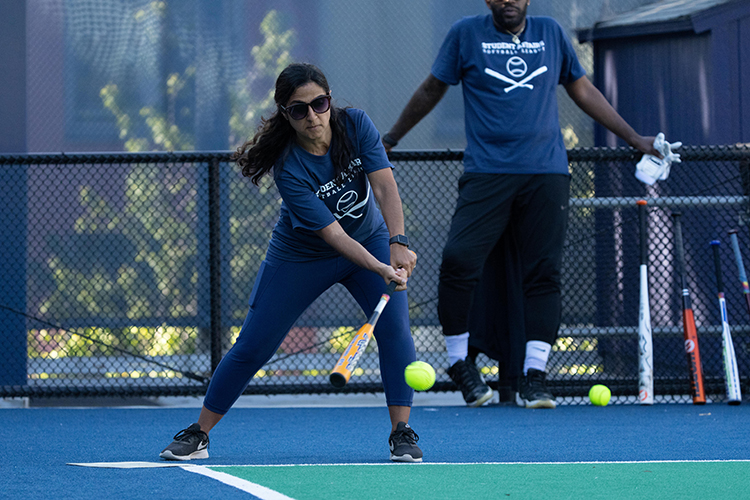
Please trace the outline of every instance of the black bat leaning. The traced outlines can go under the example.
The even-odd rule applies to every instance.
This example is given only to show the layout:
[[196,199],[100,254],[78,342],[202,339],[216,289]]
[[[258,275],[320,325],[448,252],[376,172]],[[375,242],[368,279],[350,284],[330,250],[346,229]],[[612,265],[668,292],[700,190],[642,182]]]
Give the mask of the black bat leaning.
[[682,229],[680,218],[681,213],[673,213],[677,265],[679,266],[681,278],[681,287],[683,311],[682,311],[685,351],[687,355],[691,386],[693,404],[705,404],[706,400],[704,388],[699,346],[694,316],[691,303],[690,292],[687,285]]
[[738,231],[733,229],[728,232],[730,236],[732,246],[735,258],[736,265],[738,269],[739,280],[740,280],[743,290],[743,294],[748,312],[750,315],[750,287],[743,262],[743,258],[740,249],[737,235]]

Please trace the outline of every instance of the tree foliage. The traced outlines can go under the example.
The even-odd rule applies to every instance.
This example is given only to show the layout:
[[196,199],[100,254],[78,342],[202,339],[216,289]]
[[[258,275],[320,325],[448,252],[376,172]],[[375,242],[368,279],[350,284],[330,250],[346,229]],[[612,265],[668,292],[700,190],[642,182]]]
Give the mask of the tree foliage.
[[[206,180],[200,170],[191,165],[136,165],[129,166],[122,185],[113,184],[106,192],[98,192],[92,185],[82,184],[79,189],[80,214],[72,228],[50,241],[51,254],[47,263],[57,289],[40,305],[40,313],[62,320],[66,318],[90,318],[92,328],[96,324],[119,325],[103,330],[113,345],[127,346],[138,352],[150,353],[166,327],[157,322],[196,316],[198,312],[200,249],[207,239],[200,213],[200,191]],[[193,150],[196,142],[190,121],[194,115],[190,103],[195,91],[196,61],[188,61],[181,70],[170,72],[163,83],[165,107],[144,106],[125,98],[127,82],[110,82],[99,91],[103,106],[113,115],[125,151],[162,151]],[[236,144],[247,139],[259,124],[262,114],[274,111],[273,83],[280,70],[292,61],[291,50],[295,37],[293,29],[283,30],[279,12],[269,11],[259,26],[263,41],[253,48],[245,77],[226,83],[230,98],[229,143]],[[278,198],[268,182],[248,196],[248,181],[234,175],[225,194],[233,205],[229,222],[231,255],[224,257],[230,264],[234,294],[245,295],[250,277],[255,273],[263,257],[278,208]],[[133,14],[139,21],[154,16],[164,16],[167,2],[153,2]],[[90,356],[101,350],[79,340],[74,348],[56,350],[56,355],[82,355],[81,347],[90,346]],[[186,330],[182,328],[168,334],[169,339],[180,339]],[[155,318],[157,325],[146,327],[131,326],[154,323],[147,318]],[[246,312],[237,307],[231,314],[237,316]],[[40,341],[34,339],[29,348],[35,350]],[[161,346],[158,351],[167,355],[170,350]],[[184,345],[195,349],[195,341]]]

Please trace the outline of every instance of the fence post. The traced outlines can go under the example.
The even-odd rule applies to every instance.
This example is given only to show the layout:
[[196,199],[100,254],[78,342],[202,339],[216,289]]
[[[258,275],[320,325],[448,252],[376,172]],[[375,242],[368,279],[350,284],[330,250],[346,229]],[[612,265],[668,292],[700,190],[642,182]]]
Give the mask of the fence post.
[[[0,53],[0,73],[3,84],[0,93],[0,108],[3,118],[0,122],[0,152],[22,153],[26,151],[26,2],[7,2],[0,17],[0,46],[9,48]],[[0,196],[3,201],[0,210],[0,262],[0,305],[20,311],[26,312],[26,268],[27,244],[26,235],[27,213],[27,164],[8,164],[3,169]],[[27,385],[27,344],[26,321],[22,315],[3,309],[0,313],[0,330],[3,340],[3,355],[0,361],[0,385]]]
[[10,308],[22,312],[26,312],[26,265],[27,243],[26,232],[27,216],[27,166],[22,164],[14,165],[5,165],[2,174],[3,181],[0,185],[0,196],[4,201],[0,210],[0,256],[0,279],[4,285],[0,289],[0,305],[5,306],[0,312],[0,329],[3,339],[3,354],[0,360],[0,385],[27,385],[27,338],[25,316],[4,308]]
[[222,321],[223,316],[222,305],[221,240],[221,178],[219,158],[212,158],[208,165],[208,197],[209,239],[210,327],[211,372],[215,371],[222,357],[222,332],[223,328]]

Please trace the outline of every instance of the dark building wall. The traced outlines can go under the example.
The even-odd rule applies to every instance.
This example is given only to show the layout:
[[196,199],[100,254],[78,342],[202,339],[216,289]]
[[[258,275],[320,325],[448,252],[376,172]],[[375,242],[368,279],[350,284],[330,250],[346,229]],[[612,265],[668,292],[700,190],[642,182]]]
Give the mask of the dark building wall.
[[[620,27],[598,33],[594,42],[595,83],[625,119],[637,130],[647,135],[663,131],[669,140],[680,140],[687,144],[731,144],[750,141],[750,3],[738,2],[693,14],[690,23],[683,23],[683,31],[670,31],[658,23],[633,30],[638,36],[611,36],[628,31]],[[598,126],[595,138],[597,146],[624,145]]]
[[[715,132],[715,104],[712,73],[714,60],[711,54],[711,37],[707,34],[680,33],[674,34],[603,40],[595,43],[596,85],[605,95],[610,102],[633,128],[643,134],[654,135],[659,132],[664,132],[668,140],[680,140],[686,144],[710,144],[713,137],[726,135]],[[615,136],[597,126],[596,145],[605,146],[625,145],[621,142],[615,142]]]
[[750,142],[750,16],[725,23],[711,31],[712,41],[711,57],[714,62],[713,80],[715,91],[713,95],[716,106],[714,135],[711,136],[715,143],[723,143]]

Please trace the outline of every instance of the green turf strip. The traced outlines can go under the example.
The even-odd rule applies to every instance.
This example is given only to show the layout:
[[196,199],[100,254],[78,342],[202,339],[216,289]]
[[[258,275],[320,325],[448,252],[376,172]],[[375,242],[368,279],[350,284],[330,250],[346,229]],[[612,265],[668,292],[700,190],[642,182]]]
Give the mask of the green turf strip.
[[750,475],[750,462],[648,462],[642,463],[509,464],[428,464],[332,465],[254,466],[208,467],[275,490],[296,500],[329,499],[370,499],[375,500],[442,499],[557,498],[622,498],[657,499],[678,498],[723,499],[750,496],[747,480]]

